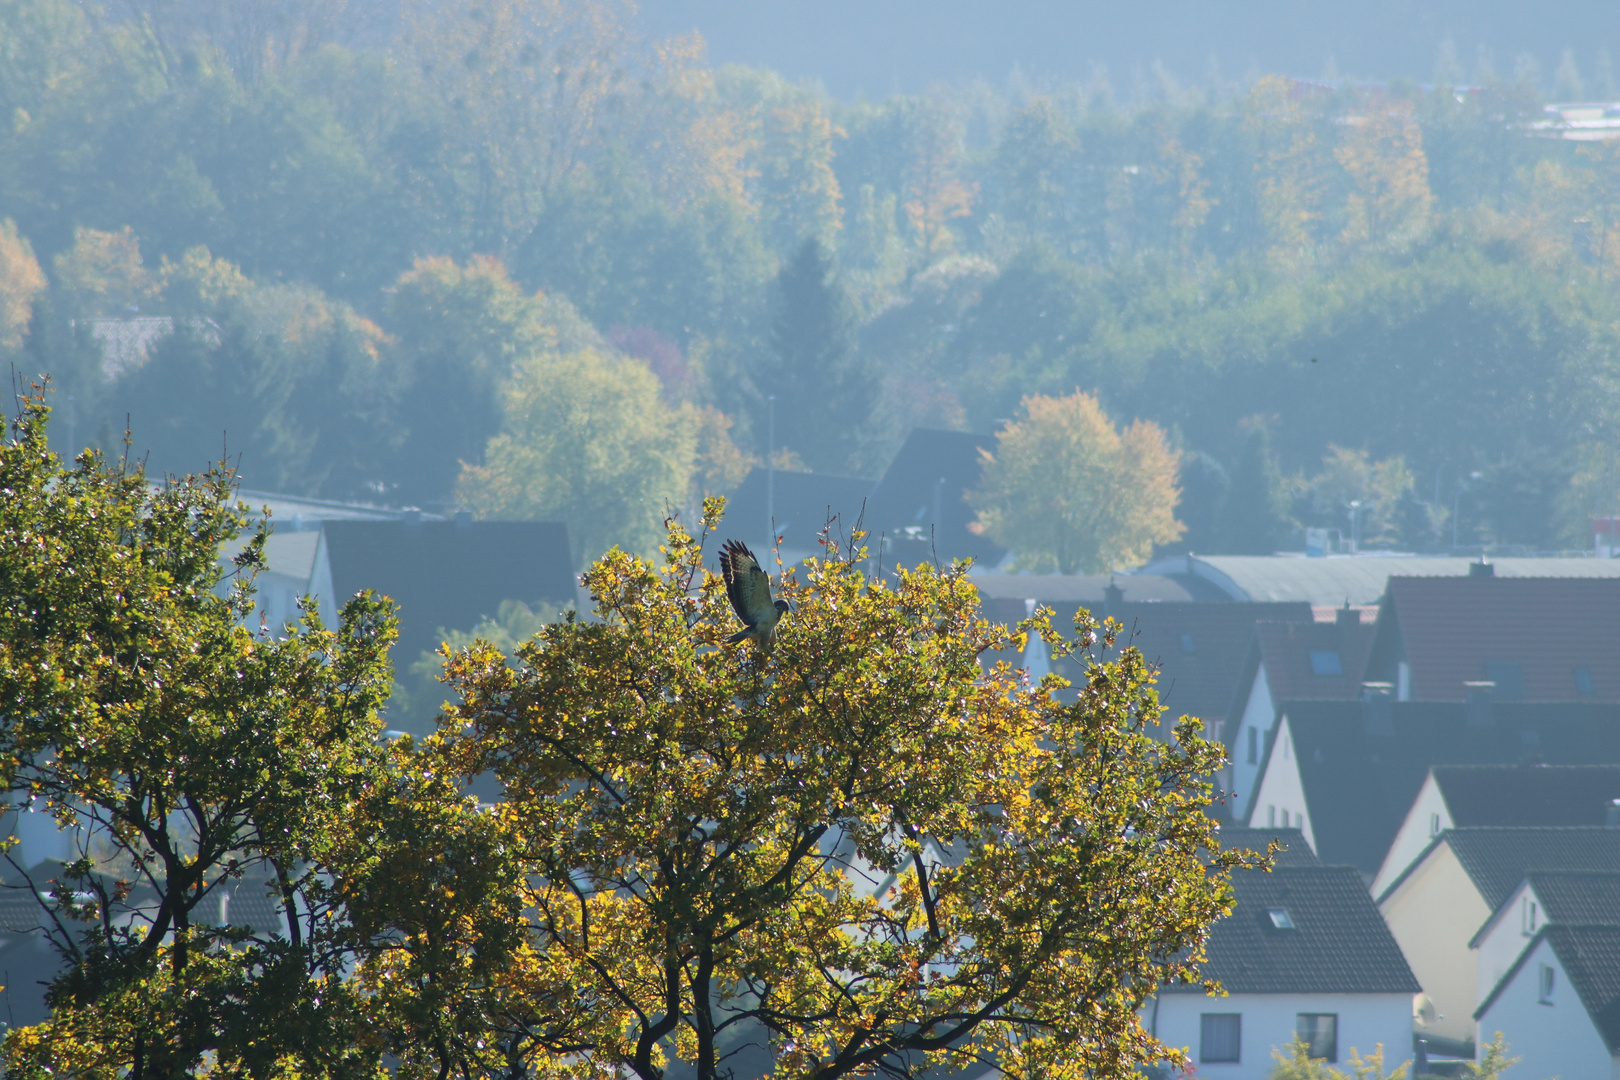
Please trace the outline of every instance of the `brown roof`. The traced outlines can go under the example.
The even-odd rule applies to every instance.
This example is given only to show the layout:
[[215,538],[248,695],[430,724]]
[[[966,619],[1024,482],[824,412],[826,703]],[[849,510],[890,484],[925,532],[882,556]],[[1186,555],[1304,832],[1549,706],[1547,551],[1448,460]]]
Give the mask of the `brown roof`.
[[1396,663],[1402,656],[1410,664],[1412,700],[1466,701],[1469,681],[1495,681],[1497,700],[1620,702],[1620,579],[1455,577],[1390,577],[1367,677],[1394,681]]
[[1374,626],[1360,622],[1359,613],[1351,609],[1348,617],[1332,622],[1257,622],[1256,638],[1273,700],[1353,700],[1359,697],[1363,674],[1373,638]]

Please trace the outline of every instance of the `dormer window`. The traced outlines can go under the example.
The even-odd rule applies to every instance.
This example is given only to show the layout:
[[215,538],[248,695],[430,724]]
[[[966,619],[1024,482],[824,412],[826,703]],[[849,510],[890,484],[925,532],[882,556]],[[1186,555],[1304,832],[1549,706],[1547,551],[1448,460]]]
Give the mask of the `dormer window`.
[[1287,909],[1283,907],[1267,907],[1267,914],[1272,925],[1276,930],[1289,931],[1296,929],[1295,925]]
[[1335,651],[1312,650],[1309,654],[1313,674],[1320,676],[1338,676],[1343,674],[1342,665],[1339,653]]

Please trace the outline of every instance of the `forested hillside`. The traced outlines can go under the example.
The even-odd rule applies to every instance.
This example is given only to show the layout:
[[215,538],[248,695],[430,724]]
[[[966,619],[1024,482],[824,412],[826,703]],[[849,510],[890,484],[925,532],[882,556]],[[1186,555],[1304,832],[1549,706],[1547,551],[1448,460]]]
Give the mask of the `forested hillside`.
[[[226,451],[253,488],[593,522],[590,545],[652,543],[662,508],[728,488],[769,451],[784,466],[874,476],[914,425],[997,431],[1031,394],[1089,393],[1116,419],[1156,421],[1180,456],[1182,545],[1203,552],[1269,550],[1302,524],[1345,528],[1347,502],[1362,503],[1362,539],[1423,550],[1482,543],[1540,550],[1588,546],[1586,514],[1620,512],[1620,235],[1620,141],[1576,143],[1543,126],[1543,89],[1528,75],[1451,67],[1436,84],[1333,85],[1266,76],[1220,98],[1167,88],[1124,102],[1094,82],[1000,91],[980,83],[848,104],[760,69],[710,68],[700,39],[645,40],[624,4],[554,0],[444,0],[347,33],[318,4],[280,6],[275,22],[208,18],[206,4],[138,4],[111,14],[64,0],[0,0],[0,361],[54,378],[58,444],[116,446],[128,416],[136,449],[158,470],[193,470]],[[777,446],[766,447],[766,399],[780,402]]]

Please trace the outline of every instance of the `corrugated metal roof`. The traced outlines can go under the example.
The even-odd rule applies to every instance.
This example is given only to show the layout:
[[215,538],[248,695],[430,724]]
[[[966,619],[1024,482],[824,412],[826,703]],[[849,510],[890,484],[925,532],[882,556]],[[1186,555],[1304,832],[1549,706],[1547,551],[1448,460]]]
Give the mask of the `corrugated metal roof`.
[[[1395,620],[1411,674],[1411,695],[1415,700],[1466,701],[1469,681],[1497,680],[1496,697],[1533,701],[1620,700],[1620,579],[1518,578],[1479,577],[1423,578],[1396,576],[1389,580],[1389,600],[1380,619]],[[1578,681],[1576,669],[1585,670],[1587,684]]]
[[[1222,587],[1233,599],[1255,601],[1304,601],[1323,606],[1376,604],[1391,576],[1426,577],[1467,577],[1473,559],[1398,555],[1368,555],[1315,558],[1284,556],[1182,556],[1156,561],[1141,568],[1141,572],[1153,574],[1194,573]],[[1493,561],[1495,577],[1620,578],[1620,559],[1504,557]]]

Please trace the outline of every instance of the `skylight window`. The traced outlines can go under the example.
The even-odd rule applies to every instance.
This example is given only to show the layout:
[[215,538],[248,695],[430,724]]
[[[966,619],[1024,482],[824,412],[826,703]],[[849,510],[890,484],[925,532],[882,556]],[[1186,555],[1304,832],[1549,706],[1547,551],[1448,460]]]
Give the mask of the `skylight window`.
[[1583,697],[1595,697],[1595,687],[1590,669],[1585,667],[1576,667],[1574,671],[1574,679],[1578,696]]
[[1313,650],[1309,654],[1313,674],[1320,676],[1337,676],[1343,674],[1340,656],[1337,651]]
[[1194,640],[1192,634],[1184,634],[1180,635],[1181,649],[1184,654],[1195,654],[1195,649]]
[[1294,930],[1296,927],[1287,909],[1283,907],[1267,907],[1267,914],[1274,928],[1280,930]]

